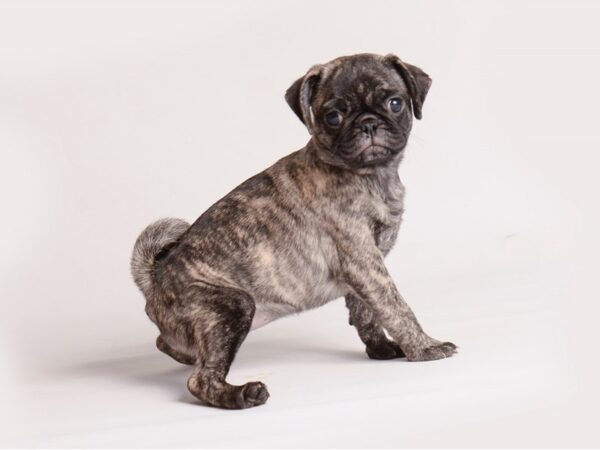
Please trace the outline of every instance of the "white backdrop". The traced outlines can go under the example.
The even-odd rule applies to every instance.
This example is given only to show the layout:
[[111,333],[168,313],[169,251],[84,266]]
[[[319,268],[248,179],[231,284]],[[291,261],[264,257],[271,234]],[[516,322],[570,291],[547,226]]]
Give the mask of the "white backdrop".
[[[598,331],[599,155],[600,4],[570,0],[561,2],[413,1],[14,2],[0,3],[0,106],[1,198],[0,387],[3,429],[0,444],[18,446],[111,446],[272,447],[529,446],[600,445],[596,427],[599,396]],[[251,334],[242,347],[229,377],[238,384],[255,378],[267,383],[272,396],[266,406],[232,413],[198,406],[184,388],[189,371],[154,349],[156,330],[144,315],[142,298],[130,278],[128,263],[133,241],[146,223],[166,215],[192,220],[235,185],[306,143],[307,132],[282,99],[287,86],[314,64],[357,52],[393,53],[422,68],[434,78],[421,121],[416,123],[400,175],[407,188],[405,222],[388,262],[398,286],[432,336],[457,342],[461,353],[452,359],[427,363],[369,361],[340,301],[297,317],[283,319]]]

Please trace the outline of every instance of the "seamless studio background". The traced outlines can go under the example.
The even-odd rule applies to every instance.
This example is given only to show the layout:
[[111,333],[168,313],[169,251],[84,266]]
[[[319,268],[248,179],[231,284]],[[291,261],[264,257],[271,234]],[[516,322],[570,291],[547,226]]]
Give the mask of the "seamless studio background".
[[[0,444],[13,446],[260,447],[597,446],[598,364],[598,208],[600,36],[598,3],[574,1],[399,1],[13,2],[0,3],[0,124],[2,235],[0,311]],[[416,121],[400,175],[407,189],[405,221],[387,264],[404,296],[432,336],[457,342],[461,352],[451,359],[427,363],[369,361],[340,300],[312,312],[281,320],[250,334],[231,370],[232,383],[258,379],[267,384],[272,396],[264,407],[234,412],[199,407],[184,386],[190,371],[155,350],[156,330],[143,313],[144,302],[129,276],[129,257],[134,240],[145,225],[162,216],[193,219],[237,184],[305,144],[309,135],[282,99],[287,87],[313,64],[356,52],[393,53],[422,68],[434,78],[421,121]]]

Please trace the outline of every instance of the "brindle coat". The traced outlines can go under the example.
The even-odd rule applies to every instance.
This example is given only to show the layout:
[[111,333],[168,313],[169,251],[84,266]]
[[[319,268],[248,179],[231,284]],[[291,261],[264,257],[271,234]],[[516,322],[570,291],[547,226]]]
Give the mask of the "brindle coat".
[[146,312],[159,329],[157,348],[182,363],[197,366],[188,381],[188,390],[205,404],[226,408],[244,408],[265,403],[269,395],[265,385],[257,381],[234,387],[225,380],[237,350],[250,330],[280,317],[319,306],[344,295],[350,314],[350,323],[355,326],[370,358],[381,359],[404,357],[414,362],[449,357],[457,350],[454,344],[431,339],[424,331],[398,291],[385,266],[384,257],[394,245],[402,217],[404,189],[397,172],[412,124],[412,113],[420,119],[422,105],[431,81],[423,71],[394,57],[364,54],[340,58],[312,68],[289,88],[285,99],[313,135],[305,148],[288,155],[263,172],[247,180],[207,210],[191,226],[180,219],[162,219],[146,228],[136,242],[132,259],[132,274],[147,300]]

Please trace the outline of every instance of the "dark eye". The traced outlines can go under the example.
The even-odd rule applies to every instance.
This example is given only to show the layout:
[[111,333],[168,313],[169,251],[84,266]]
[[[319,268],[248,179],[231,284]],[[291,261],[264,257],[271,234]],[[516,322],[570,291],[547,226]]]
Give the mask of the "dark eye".
[[341,123],[342,117],[340,113],[336,111],[332,111],[328,113],[327,113],[325,117],[327,123],[331,126],[335,127],[339,125]]
[[392,98],[389,102],[389,106],[391,110],[391,111],[396,113],[401,111],[403,107],[403,104],[402,99],[398,98]]

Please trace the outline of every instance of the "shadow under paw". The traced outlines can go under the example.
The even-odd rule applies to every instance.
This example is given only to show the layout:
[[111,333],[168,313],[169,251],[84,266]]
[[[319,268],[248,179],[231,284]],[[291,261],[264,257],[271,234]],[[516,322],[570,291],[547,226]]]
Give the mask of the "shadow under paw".
[[366,346],[366,352],[369,358],[377,360],[387,360],[397,358],[401,358],[405,356],[404,352],[402,350],[399,345],[392,341],[388,340],[384,341],[380,341],[375,344],[370,344]]

